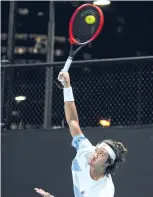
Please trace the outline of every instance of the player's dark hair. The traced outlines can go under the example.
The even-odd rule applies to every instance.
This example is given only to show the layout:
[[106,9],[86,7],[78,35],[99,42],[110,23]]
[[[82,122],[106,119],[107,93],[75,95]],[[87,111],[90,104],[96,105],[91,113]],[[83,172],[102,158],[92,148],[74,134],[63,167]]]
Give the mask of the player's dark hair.
[[114,162],[112,160],[109,156],[108,160],[105,162],[109,163],[109,166],[106,167],[105,173],[106,175],[111,174],[115,174],[116,171],[120,164],[124,163],[125,161],[125,155],[127,152],[127,150],[121,142],[117,142],[112,140],[106,140],[102,141],[104,142],[110,146],[112,148],[116,155],[116,158]]

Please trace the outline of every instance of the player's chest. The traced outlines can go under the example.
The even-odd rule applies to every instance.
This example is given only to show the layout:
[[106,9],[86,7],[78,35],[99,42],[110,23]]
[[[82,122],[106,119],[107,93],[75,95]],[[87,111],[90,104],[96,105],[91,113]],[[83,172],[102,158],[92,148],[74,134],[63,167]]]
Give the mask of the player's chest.
[[100,184],[97,184],[93,183],[93,181],[91,179],[89,171],[85,170],[79,173],[77,173],[75,178],[78,180],[76,180],[77,182],[78,188],[81,194],[85,197],[93,197],[93,195],[94,193],[94,196],[98,196],[98,195],[100,192],[101,188]]

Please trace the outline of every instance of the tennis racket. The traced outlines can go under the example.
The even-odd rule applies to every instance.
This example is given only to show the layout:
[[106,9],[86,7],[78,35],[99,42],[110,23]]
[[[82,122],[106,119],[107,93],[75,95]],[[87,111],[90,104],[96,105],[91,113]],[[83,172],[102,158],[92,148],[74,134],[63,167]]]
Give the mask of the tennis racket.
[[102,10],[97,6],[93,4],[84,4],[82,5],[76,9],[71,18],[69,24],[69,31],[70,49],[69,56],[62,70],[64,72],[68,72],[68,71],[75,56],[83,47],[89,43],[90,43],[95,40],[101,31],[103,27],[104,23],[104,16]]

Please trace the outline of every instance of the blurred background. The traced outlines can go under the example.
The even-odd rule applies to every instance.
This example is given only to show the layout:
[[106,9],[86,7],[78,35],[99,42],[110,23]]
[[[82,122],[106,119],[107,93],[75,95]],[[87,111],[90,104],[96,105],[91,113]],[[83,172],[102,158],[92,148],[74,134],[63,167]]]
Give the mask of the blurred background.
[[[92,43],[82,50],[82,52],[77,55],[76,59],[80,60],[95,59],[108,58],[150,55],[153,53],[152,45],[153,47],[153,28],[152,23],[153,13],[152,11],[153,7],[152,2],[130,2],[118,2],[114,1],[109,5],[102,7],[105,17],[105,24],[100,36]],[[45,62],[47,61],[47,52],[48,28],[50,9],[50,1],[17,1],[15,7],[15,17],[14,21],[15,35],[12,35],[15,41],[14,58],[14,63],[22,63]],[[69,51],[68,32],[68,28],[69,20],[73,12],[77,7],[86,2],[72,1],[67,2],[65,1],[60,2],[57,1],[54,6],[55,8],[55,40],[54,61],[65,61]],[[9,20],[10,2],[8,1],[2,1],[1,8],[1,16],[2,20],[1,29],[1,46],[2,44],[1,53],[2,59],[7,57],[8,41]]]
[[[62,90],[56,85],[55,81],[69,54],[69,37],[68,32],[69,20],[75,9],[88,1],[1,1],[1,118],[2,140],[2,197],[27,197],[38,196],[33,192],[33,187],[41,187],[58,197],[73,196],[71,172],[71,162],[76,152],[70,148],[71,141],[64,115]],[[153,2],[146,1],[142,2],[131,1],[125,2],[113,1],[106,5],[99,5],[103,12],[105,19],[104,28],[96,40],[85,47],[77,54],[70,70],[71,81],[81,126],[85,134],[93,144],[105,138],[122,141],[128,149],[127,161],[113,179],[116,187],[115,197],[153,197],[153,191],[152,185],[153,179],[153,156],[152,152],[153,148]]]

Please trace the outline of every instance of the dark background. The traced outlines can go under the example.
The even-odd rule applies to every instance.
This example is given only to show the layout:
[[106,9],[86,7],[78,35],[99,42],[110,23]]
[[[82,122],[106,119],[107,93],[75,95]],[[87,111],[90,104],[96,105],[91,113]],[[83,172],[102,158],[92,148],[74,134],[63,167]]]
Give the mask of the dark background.
[[[40,131],[29,130],[28,132],[20,131],[9,132],[2,135],[2,197],[30,197],[39,196],[34,192],[33,188],[37,187],[43,188],[52,194],[58,197],[66,196],[71,197],[73,196],[71,172],[71,162],[75,154],[75,149],[71,145],[71,138],[68,129],[60,129],[56,130],[38,130]],[[85,134],[94,145],[101,140],[106,139],[112,139],[122,141],[128,149],[127,159],[125,164],[124,164],[118,169],[117,173],[113,178],[116,189],[115,197],[153,197],[153,189],[152,185],[153,181],[153,156],[152,152],[153,148],[153,128],[112,128],[108,129],[96,128],[87,128],[83,130]]]
[[[105,58],[124,57],[148,55],[153,54],[153,11],[153,2],[145,1],[141,2],[135,1],[124,2],[118,1],[112,1],[110,5],[101,7],[104,13],[105,19],[104,27],[98,38],[91,44],[82,49],[82,52],[77,55],[76,59],[98,59]],[[15,48],[15,63],[46,62],[46,49],[43,43],[40,50],[36,54],[28,50],[34,49],[37,43],[37,37],[42,39],[43,36],[47,42],[49,13],[49,1],[32,1],[20,1],[22,2],[17,2],[15,30],[16,28]],[[64,2],[55,2],[55,50],[54,55],[55,61],[64,61],[68,55],[69,50],[68,33],[68,28],[69,20],[74,10],[80,5],[86,2],[78,2]],[[1,5],[2,9],[1,16],[2,22],[1,27],[2,35],[2,57],[7,56],[7,40],[9,13],[9,7],[10,3],[2,1]],[[18,48],[24,48],[25,52],[19,55]],[[58,55],[58,51],[60,51],[61,55]]]

